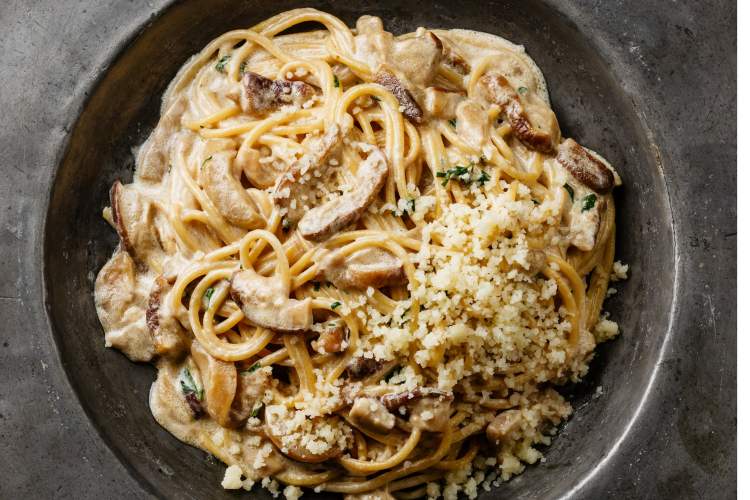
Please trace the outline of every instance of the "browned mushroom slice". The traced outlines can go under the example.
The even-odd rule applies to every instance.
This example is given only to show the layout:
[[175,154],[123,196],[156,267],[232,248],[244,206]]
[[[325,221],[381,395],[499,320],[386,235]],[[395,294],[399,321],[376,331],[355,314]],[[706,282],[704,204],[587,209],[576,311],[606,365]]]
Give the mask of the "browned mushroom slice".
[[308,152],[295,162],[278,178],[272,194],[275,204],[286,210],[286,219],[289,225],[295,224],[301,219],[305,212],[304,201],[312,201],[315,197],[316,184],[313,179],[325,177],[329,167],[328,158],[342,142],[343,135],[340,127],[335,124],[328,128],[323,136],[310,139],[305,145]]
[[555,147],[552,134],[534,126],[531,122],[521,103],[521,98],[511,84],[504,76],[491,71],[480,78],[480,83],[487,99],[501,108],[504,117],[508,119],[514,134],[523,144],[532,149],[545,153],[553,153]]
[[408,119],[416,124],[421,124],[423,120],[423,113],[410,91],[405,86],[392,72],[384,68],[380,68],[376,74],[375,79],[376,83],[386,88],[390,93],[394,95],[402,108],[402,112]]
[[160,362],[156,380],[151,386],[149,397],[149,407],[154,417],[158,423],[181,440],[188,440],[190,435],[194,432],[194,422],[196,418],[196,411],[203,412],[199,400],[197,406],[192,407],[186,398],[182,385],[182,379],[184,372],[190,364],[188,359],[187,363],[179,364],[171,362]]
[[215,358],[205,351],[197,341],[193,341],[191,348],[191,356],[198,367],[203,388],[204,406],[210,417],[220,425],[226,427],[231,424],[230,415],[231,406],[236,394],[237,382],[237,371],[233,363],[226,362]]
[[585,148],[572,139],[568,138],[560,144],[556,159],[573,177],[586,186],[599,193],[605,193],[611,190],[615,184],[615,178],[612,170]]
[[200,168],[199,179],[203,190],[222,216],[232,224],[245,229],[256,229],[265,225],[265,221],[258,211],[252,199],[239,181],[241,172],[233,168],[233,151],[221,151],[213,154],[204,160]]
[[98,316],[105,332],[105,345],[121,350],[131,361],[150,361],[154,355],[154,344],[145,322],[145,297],[139,292],[136,281],[136,270],[134,262],[127,252],[118,250],[99,272],[95,284],[95,304]]
[[350,255],[344,255],[339,251],[329,254],[322,262],[322,270],[326,280],[343,289],[351,288],[358,289],[365,289],[369,287],[378,288],[406,284],[406,279],[402,261],[391,253],[378,247],[371,247],[356,251]]
[[343,453],[344,449],[337,440],[324,437],[309,439],[310,436],[320,436],[319,431],[325,429],[324,434],[331,435],[335,429],[342,427],[341,419],[336,416],[315,417],[306,422],[307,427],[304,432],[292,428],[293,422],[283,405],[268,405],[264,414],[265,419],[264,428],[266,434],[273,443],[282,453],[295,460],[307,463],[318,463],[338,457]]
[[344,351],[348,345],[346,340],[348,333],[348,329],[344,320],[340,318],[337,318],[326,321],[316,343],[317,349],[321,350],[326,353],[335,353]]
[[469,74],[471,69],[469,63],[450,45],[446,43],[436,35],[430,31],[430,36],[434,39],[441,51],[442,59],[447,65],[457,73],[461,75],[465,75]]
[[154,229],[153,205],[151,201],[141,194],[139,190],[131,185],[123,185],[120,181],[116,181],[110,191],[110,200],[112,207],[112,214],[116,229],[124,249],[140,264],[147,264],[150,257],[162,256],[163,250]]
[[358,358],[353,358],[345,370],[351,380],[360,380],[374,374],[383,368],[383,363],[373,358],[356,357]]
[[317,241],[325,239],[334,233],[358,220],[362,214],[373,201],[384,185],[388,174],[388,167],[385,156],[379,149],[374,149],[360,165],[357,172],[355,183],[356,188],[350,192],[346,193],[316,207],[306,213],[299,222],[298,228],[303,237]]
[[186,99],[180,95],[167,109],[149,137],[139,150],[137,161],[137,169],[135,173],[135,178],[153,182],[160,182],[169,167],[168,152],[169,142],[175,132],[181,128],[181,118],[185,110]]
[[360,397],[355,400],[349,413],[349,417],[354,424],[368,430],[380,433],[385,433],[394,428],[396,420],[394,415],[390,413],[383,403],[374,398]]
[[237,391],[230,412],[230,417],[234,425],[241,425],[250,417],[257,417],[262,406],[262,399],[266,390],[270,388],[273,380],[270,371],[266,369],[259,369],[257,368],[239,372],[237,379]]
[[313,87],[303,82],[284,80],[272,80],[252,72],[246,72],[242,79],[244,94],[241,102],[243,110],[252,113],[261,113],[266,112],[282,105],[290,104],[301,105],[312,97],[315,93]]
[[174,357],[179,355],[185,351],[189,345],[187,333],[175,316],[166,298],[171,286],[169,281],[163,276],[158,276],[155,280],[150,293],[146,313],[146,322],[153,339],[156,353],[163,356]]
[[414,427],[430,432],[438,432],[443,430],[448,426],[451,412],[451,406],[453,399],[452,393],[432,388],[418,388],[413,390],[381,396],[381,401],[389,411],[408,413],[410,424]]
[[311,298],[300,300],[290,298],[288,288],[280,277],[275,276],[267,277],[257,274],[253,269],[235,272],[231,279],[230,290],[231,297],[240,306],[248,321],[257,326],[285,333],[295,333],[309,330],[312,325],[312,313]]
[[511,441],[515,432],[521,427],[522,421],[522,415],[520,410],[506,410],[497,415],[489,424],[486,429],[486,434],[489,440],[493,443],[498,444],[503,441]]

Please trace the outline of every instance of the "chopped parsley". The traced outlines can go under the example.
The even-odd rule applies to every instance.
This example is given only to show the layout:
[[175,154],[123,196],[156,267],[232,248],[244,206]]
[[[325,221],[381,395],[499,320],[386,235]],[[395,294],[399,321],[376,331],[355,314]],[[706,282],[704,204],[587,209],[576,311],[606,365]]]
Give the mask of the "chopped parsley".
[[253,418],[257,417],[258,414],[261,409],[263,408],[263,404],[262,403],[255,406],[254,407],[252,411],[250,416]]
[[337,301],[336,301],[331,304],[331,309],[334,310],[339,307],[341,306],[341,302]]
[[453,118],[448,121],[450,125],[454,128],[456,128],[457,122],[455,118]]
[[570,197],[571,201],[574,201],[574,191],[573,189],[569,184],[565,183],[563,187],[568,193]]
[[202,161],[202,166],[206,164],[208,161],[212,160],[212,156],[208,156],[210,157],[205,158],[203,162]]
[[244,74],[246,69],[246,61],[243,61],[240,65],[239,69],[240,73],[240,74]]
[[219,59],[215,66],[215,69],[220,72],[225,72],[226,63],[227,64],[231,57],[230,55],[225,55]]
[[466,166],[462,166],[458,165],[443,171],[436,172],[436,177],[443,179],[441,185],[446,186],[450,180],[460,180],[463,184],[468,185],[476,181],[481,187],[490,180],[490,175],[482,169],[476,178],[472,178],[472,174],[474,169],[474,165]]
[[206,291],[204,296],[210,303],[210,300],[215,291],[215,289],[211,287],[209,287]]
[[529,90],[526,87],[522,86],[517,89],[519,94],[524,94]]
[[187,396],[193,394],[199,401],[203,399],[203,389],[198,387],[190,371],[187,367],[184,367],[180,373],[179,378],[181,389],[184,395]]
[[589,210],[595,206],[596,200],[597,198],[595,194],[592,193],[583,198],[583,199],[581,212],[585,212]]
[[480,186],[484,186],[484,184],[490,180],[490,176],[486,171],[482,170],[481,169],[481,173],[479,177],[476,181]]
[[243,371],[243,373],[252,373],[259,369],[261,367],[260,362],[256,362],[246,370]]
[[375,95],[371,96],[376,102],[380,102],[382,100],[377,96],[373,96]]
[[338,88],[340,87],[340,83],[339,79],[335,74],[334,77],[334,87]]
[[413,213],[415,212],[416,208],[416,206],[415,199],[412,198],[407,201],[407,209]]

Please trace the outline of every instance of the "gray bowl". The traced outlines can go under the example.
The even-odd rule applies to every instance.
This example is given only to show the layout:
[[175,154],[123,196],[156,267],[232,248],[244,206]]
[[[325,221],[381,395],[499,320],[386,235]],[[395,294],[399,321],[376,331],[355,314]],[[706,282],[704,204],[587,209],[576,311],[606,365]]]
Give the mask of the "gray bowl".
[[[524,45],[545,74],[563,132],[604,155],[619,171],[625,185],[617,191],[617,258],[629,264],[631,277],[605,305],[621,326],[622,336],[600,347],[585,382],[564,388],[576,411],[545,452],[546,460],[481,498],[700,497],[706,491],[729,497],[734,489],[734,341],[732,337],[734,278],[734,149],[724,123],[707,114],[721,104],[727,121],[733,122],[732,54],[711,81],[708,69],[690,66],[677,37],[689,42],[691,28],[666,26],[666,6],[634,7],[650,17],[624,17],[624,8],[598,7],[584,16],[571,6],[554,7],[538,1],[474,2],[461,3],[439,0],[426,8],[402,2],[306,2],[343,18],[350,26],[363,12],[382,16],[387,29],[399,33],[421,26],[468,28],[497,34]],[[184,61],[220,33],[259,21],[300,3],[211,0],[176,3],[103,44],[103,70],[80,109],[67,110],[72,128],[59,137],[63,155],[44,172],[54,176],[48,199],[33,199],[34,210],[47,215],[34,230],[43,241],[43,282],[52,336],[59,358],[46,361],[65,370],[54,374],[56,385],[66,377],[86,416],[74,411],[71,425],[88,427],[87,419],[132,478],[106,460],[87,474],[103,474],[116,484],[117,496],[152,494],[172,498],[219,498],[237,496],[218,487],[224,467],[203,453],[179,442],[153,421],[147,406],[147,393],[156,371],[150,366],[133,364],[116,351],[105,349],[93,302],[93,278],[116,246],[116,235],[100,216],[113,180],[131,181],[133,168],[132,147],[142,142],[157,120],[161,94]],[[702,94],[677,81],[668,84],[689,94],[667,94],[663,81],[675,73],[715,86],[718,81],[729,94],[712,103],[696,101]],[[686,118],[716,127],[706,132],[712,142],[698,146],[688,135]],[[127,19],[123,6],[94,8],[95,13]],[[660,59],[651,46],[662,43],[672,51]],[[696,46],[699,53],[721,57],[716,47]],[[707,490],[709,479],[725,485],[723,491]],[[694,113],[684,113],[687,102],[695,105]],[[61,462],[59,468],[75,468],[73,463]]]

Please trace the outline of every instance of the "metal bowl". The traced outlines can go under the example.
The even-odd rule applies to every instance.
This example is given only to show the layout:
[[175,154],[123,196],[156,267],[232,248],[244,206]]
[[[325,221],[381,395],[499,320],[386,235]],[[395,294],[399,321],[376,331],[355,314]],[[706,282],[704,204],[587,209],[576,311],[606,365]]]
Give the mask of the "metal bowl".
[[[730,298],[734,290],[695,290],[720,276],[731,280],[733,243],[713,251],[719,258],[708,268],[685,254],[697,238],[699,252],[704,238],[733,231],[732,196],[722,199],[716,183],[706,186],[705,197],[727,212],[728,220],[700,219],[704,213],[686,198],[701,181],[688,176],[708,174],[711,166],[696,164],[689,169],[676,162],[693,147],[673,130],[680,125],[680,102],[656,107],[659,79],[668,77],[663,68],[649,69],[651,62],[616,19],[601,20],[612,13],[605,6],[588,18],[569,5],[552,6],[540,1],[469,2],[435,1],[429,5],[386,0],[380,3],[311,1],[304,4],[332,12],[351,25],[364,12],[382,17],[386,28],[397,33],[414,30],[417,26],[466,28],[497,34],[524,46],[545,74],[563,133],[598,151],[615,165],[623,178],[623,187],[617,190],[617,258],[630,265],[630,278],[605,305],[620,325],[622,336],[599,347],[585,382],[564,389],[576,410],[545,452],[546,459],[510,481],[481,494],[480,498],[582,498],[699,495],[711,476],[730,484],[734,462],[720,447],[733,442],[733,428],[719,430],[719,419],[731,415],[734,374],[731,358],[700,335],[720,335],[731,355],[731,325],[718,324],[716,314],[737,314],[722,301]],[[54,172],[48,203],[36,202],[35,209],[47,214],[37,229],[43,240],[43,281],[50,326],[59,357],[47,363],[60,363],[91,424],[138,484],[131,492],[173,498],[236,497],[218,486],[225,467],[169,435],[151,418],[146,399],[156,371],[150,366],[131,363],[117,351],[105,349],[93,302],[93,278],[116,246],[116,235],[100,216],[113,180],[131,181],[133,168],[132,148],[143,141],[157,120],[161,95],[180,66],[211,39],[227,30],[249,26],[278,12],[298,6],[298,2],[208,0],[176,3],[103,45],[99,79],[73,92],[91,91],[80,109],[68,110],[75,125],[59,139],[66,146]],[[674,51],[662,64],[679,72],[679,47],[665,34]],[[126,483],[118,467],[104,464],[99,472]],[[723,370],[702,368],[698,353],[709,363],[724,359]],[[647,21],[643,43],[650,44],[659,31]],[[124,17],[122,5],[98,11]],[[666,8],[653,5],[654,15],[666,22]],[[665,452],[675,439],[680,441],[672,457]],[[610,42],[613,38],[629,45],[622,51]],[[689,404],[677,403],[673,392],[678,391]],[[713,381],[713,392],[696,373]],[[599,19],[601,25],[586,25],[586,20]],[[254,496],[271,497],[264,491],[254,490]],[[76,414],[74,425],[88,425]],[[724,164],[715,175],[731,170]],[[696,406],[706,400],[709,410]],[[698,150],[695,159],[708,158]],[[724,407],[711,403],[722,398]]]

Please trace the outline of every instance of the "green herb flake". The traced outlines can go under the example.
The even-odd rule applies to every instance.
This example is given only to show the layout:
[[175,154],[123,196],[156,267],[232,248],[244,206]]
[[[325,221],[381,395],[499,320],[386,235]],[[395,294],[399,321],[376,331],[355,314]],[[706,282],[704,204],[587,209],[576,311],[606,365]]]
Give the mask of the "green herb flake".
[[373,100],[377,101],[375,102],[379,102],[382,100],[377,96],[371,96]]
[[519,94],[523,94],[522,95],[528,92],[528,89],[526,87],[522,86],[517,89]]
[[179,378],[181,389],[184,395],[194,394],[199,401],[203,399],[203,388],[199,389],[190,371],[187,367],[184,367],[181,372]]
[[568,193],[570,197],[571,201],[574,201],[574,191],[573,189],[569,184],[565,183],[563,187]]
[[408,210],[414,213],[416,209],[416,200],[414,199],[409,199],[407,202],[407,204]]
[[597,198],[595,194],[592,193],[583,198],[583,199],[581,212],[585,212],[589,210],[595,206]]
[[288,219],[286,218],[285,217],[282,221],[282,231],[284,232],[288,232],[290,228],[290,223]]
[[490,176],[486,171],[482,170],[480,175],[478,179],[476,181],[480,186],[484,186],[484,184],[490,180]]
[[440,171],[436,173],[436,177],[442,178],[446,177],[446,172],[442,171]]
[[257,416],[262,408],[263,408],[263,404],[261,403],[253,408],[251,415],[252,418],[258,417]]
[[243,373],[252,373],[259,369],[261,367],[260,362],[256,362],[246,370],[243,371]]
[[210,157],[205,158],[201,165],[202,166],[204,166],[208,161],[212,160],[212,156],[208,156]]
[[215,291],[215,289],[211,287],[209,287],[206,291],[204,295],[207,301],[208,300],[210,303],[210,300]]
[[215,66],[215,69],[220,72],[225,72],[226,63],[227,64],[231,57],[230,55],[225,55],[219,59]]
[[336,301],[331,304],[331,309],[334,310],[339,307],[341,306],[341,302],[337,301]]
[[339,88],[340,86],[340,82],[339,78],[335,75],[334,76],[334,87]]
[[244,74],[246,72],[246,68],[247,64],[244,60],[240,65],[239,70],[240,74]]
[[455,129],[457,125],[457,122],[455,118],[448,120],[448,122],[454,129]]

